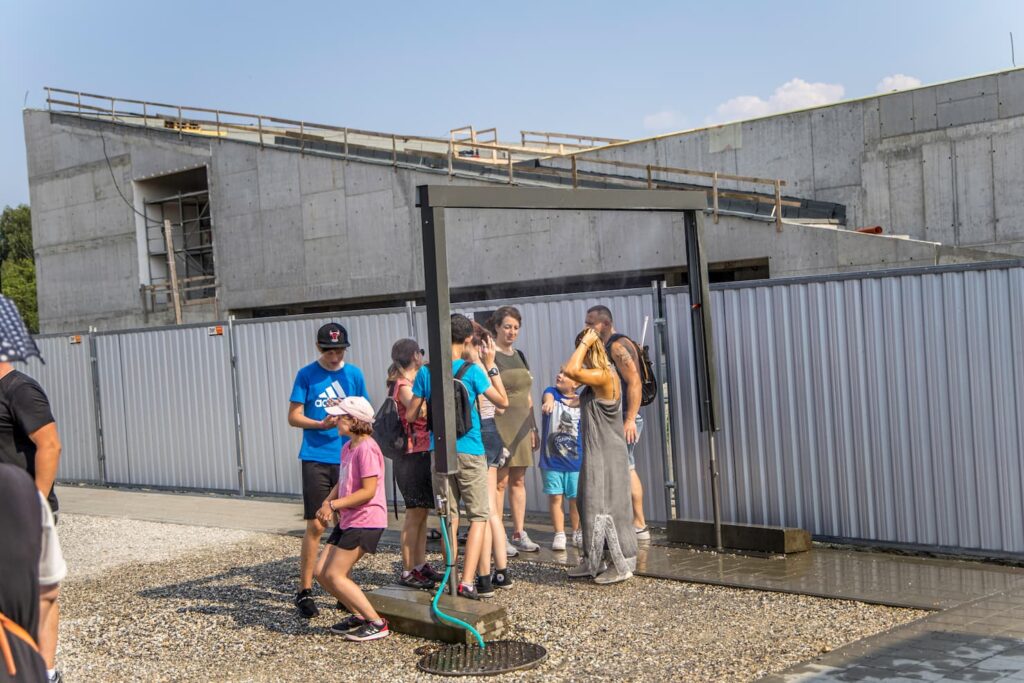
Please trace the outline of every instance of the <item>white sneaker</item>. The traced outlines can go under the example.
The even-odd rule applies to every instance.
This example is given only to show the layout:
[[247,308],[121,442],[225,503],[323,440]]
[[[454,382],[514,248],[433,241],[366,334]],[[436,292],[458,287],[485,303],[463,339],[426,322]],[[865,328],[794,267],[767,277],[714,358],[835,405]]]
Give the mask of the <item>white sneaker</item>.
[[519,551],[510,542],[506,542],[506,554],[508,558],[515,557],[519,555]]
[[510,542],[510,546],[514,546],[519,550],[525,552],[537,552],[540,546],[531,540],[525,530],[516,538],[514,534]]
[[555,532],[551,547],[552,551],[566,551],[566,534],[563,532]]
[[636,536],[638,540],[651,540],[651,535],[649,527],[645,526],[641,528],[635,528]]
[[628,570],[623,573],[619,573],[617,569],[612,566],[599,573],[594,579],[595,584],[605,585],[612,584],[627,580],[633,576],[632,572]]
[[582,533],[581,529],[576,529],[573,533],[572,541],[574,546],[579,549],[582,548],[583,542]]

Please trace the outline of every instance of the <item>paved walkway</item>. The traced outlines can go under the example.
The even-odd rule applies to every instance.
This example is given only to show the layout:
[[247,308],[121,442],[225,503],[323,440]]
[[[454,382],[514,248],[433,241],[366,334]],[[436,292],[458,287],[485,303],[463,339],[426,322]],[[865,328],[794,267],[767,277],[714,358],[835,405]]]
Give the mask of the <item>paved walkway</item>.
[[[670,546],[658,538],[641,546],[637,573],[653,577],[743,588],[776,591],[932,610],[937,612],[901,628],[854,643],[766,679],[772,681],[969,680],[977,681],[1024,680],[1024,570],[1000,565],[822,548],[785,558],[717,553]],[[60,486],[58,494],[64,512],[298,535],[302,533],[301,505],[291,499],[242,499],[224,496]],[[576,551],[554,552],[547,548],[552,534],[543,525],[529,524],[531,536],[543,545],[542,550],[523,559],[571,565],[576,563]],[[397,545],[399,523],[392,518],[391,529],[382,540]]]

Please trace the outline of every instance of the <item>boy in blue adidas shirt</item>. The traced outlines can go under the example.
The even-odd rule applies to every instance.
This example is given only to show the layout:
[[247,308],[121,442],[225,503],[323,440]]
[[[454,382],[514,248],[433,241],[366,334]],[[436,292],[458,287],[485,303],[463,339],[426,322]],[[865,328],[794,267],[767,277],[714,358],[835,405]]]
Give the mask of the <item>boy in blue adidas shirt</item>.
[[549,497],[550,513],[555,534],[552,543],[552,550],[563,552],[566,548],[566,536],[564,526],[563,499],[568,499],[574,546],[582,546],[582,534],[580,530],[580,520],[576,502],[582,458],[582,447],[580,441],[580,403],[577,393],[578,385],[560,371],[556,377],[555,386],[546,388],[543,393],[541,412],[543,416],[540,461],[544,491]]
[[362,371],[358,367],[344,362],[345,350],[350,346],[347,329],[334,322],[323,325],[317,332],[316,343],[321,355],[318,359],[298,371],[291,391],[288,424],[304,431],[299,453],[302,469],[302,490],[306,526],[300,556],[300,586],[294,602],[302,617],[311,618],[318,614],[312,591],[313,569],[324,527],[318,520],[315,514],[338,481],[341,448],[348,439],[340,435],[336,427],[338,418],[326,414],[325,405],[328,400],[360,395],[369,400]]

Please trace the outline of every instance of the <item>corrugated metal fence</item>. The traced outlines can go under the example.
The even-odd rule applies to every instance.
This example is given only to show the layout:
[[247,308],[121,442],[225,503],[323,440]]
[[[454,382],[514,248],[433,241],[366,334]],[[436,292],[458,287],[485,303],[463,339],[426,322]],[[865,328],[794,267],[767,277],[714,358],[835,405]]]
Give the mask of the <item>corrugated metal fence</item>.
[[[719,442],[723,487],[723,516],[726,521],[800,526],[819,536],[1024,554],[1024,465],[1024,269],[1019,262],[714,286],[711,290],[723,415]],[[28,369],[49,392],[65,445],[60,474],[63,480],[285,494],[299,493],[297,454],[301,434],[286,423],[287,399],[296,370],[315,358],[314,331],[329,318],[343,321],[354,343],[346,359],[363,369],[374,404],[381,400],[391,344],[400,337],[425,338],[425,310],[410,308],[225,323],[223,336],[209,336],[206,325],[85,335],[78,345],[63,337],[39,338],[47,365],[32,361]],[[645,485],[647,514],[655,521],[668,518],[666,454],[670,453],[677,486],[676,515],[710,519],[705,435],[698,432],[686,290],[639,290],[461,304],[456,309],[470,314],[508,303],[519,306],[524,318],[519,341],[534,374],[534,403],[566,359],[589,306],[601,303],[612,309],[618,328],[638,338],[648,316],[647,342],[657,357],[665,330],[671,452],[658,403],[644,409],[645,425],[637,466]],[[528,478],[528,509],[547,512],[537,471]]]
[[[817,280],[771,281],[714,288],[712,298],[722,414],[718,439],[725,521],[803,527],[820,536],[1015,553],[1024,552],[1024,512],[1021,493],[1024,482],[1024,268],[1017,267],[943,268]],[[687,294],[683,291],[667,290],[668,347],[676,372],[672,374],[674,454],[680,484],[680,517],[710,518],[706,437],[697,431],[695,392],[689,371],[692,360]]]
[[[302,433],[287,424],[288,398],[297,369],[316,359],[315,332],[326,321],[341,320],[353,341],[345,360],[362,369],[374,405],[382,401],[392,343],[402,337],[426,337],[426,310],[406,307],[318,316],[236,321],[221,324],[223,335],[209,335],[209,324],[82,335],[83,343],[70,345],[67,337],[39,338],[47,365],[33,361],[29,370],[51,394],[65,446],[60,478],[128,485],[284,494],[300,494],[300,469],[296,460]],[[528,358],[534,375],[534,401],[539,408],[542,390],[553,382],[560,364],[568,358],[589,307],[601,302],[612,310],[621,328],[639,336],[645,315],[650,319],[649,339],[654,334],[654,289],[473,303],[456,307],[466,314],[510,303],[519,307],[525,320],[518,344]],[[653,520],[666,520],[664,489],[665,440],[655,424],[656,412],[651,410],[637,456],[649,493],[646,505]],[[527,484],[529,511],[542,513],[548,510],[538,471],[533,470]],[[97,436],[94,385],[99,396],[101,439]],[[90,348],[95,348],[95,374],[90,367]]]

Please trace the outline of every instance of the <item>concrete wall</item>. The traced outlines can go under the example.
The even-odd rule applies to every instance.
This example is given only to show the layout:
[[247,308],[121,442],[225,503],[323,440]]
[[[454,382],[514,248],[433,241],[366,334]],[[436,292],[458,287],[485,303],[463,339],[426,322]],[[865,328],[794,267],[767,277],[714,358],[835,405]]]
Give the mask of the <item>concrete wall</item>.
[[[635,163],[663,165],[750,176],[781,178],[789,183],[786,194],[846,204],[848,228],[880,224],[887,232],[947,244],[1024,255],[1024,69],[1004,72],[796,112],[607,147],[586,155]],[[592,167],[607,172],[608,166]]]
[[[136,216],[114,188],[110,170],[130,203],[135,182],[206,164],[211,201],[220,314],[256,308],[374,299],[400,301],[423,288],[419,211],[415,207],[415,186],[426,183],[475,182],[428,171],[306,154],[243,142],[191,137],[28,110],[25,119],[42,330],[52,332],[96,326],[103,330],[169,323],[169,311],[145,319],[139,292],[141,280]],[[680,216],[660,214],[474,210],[452,212],[447,223],[451,280],[454,288],[605,274],[626,274],[678,267],[686,263]],[[928,265],[966,256],[945,254],[936,245],[791,224],[778,234],[771,222],[727,215],[708,229],[708,258],[714,262],[767,258],[772,277],[904,265]],[[215,311],[187,308],[191,320],[213,320]],[[105,140],[111,167],[104,159],[100,134]]]

